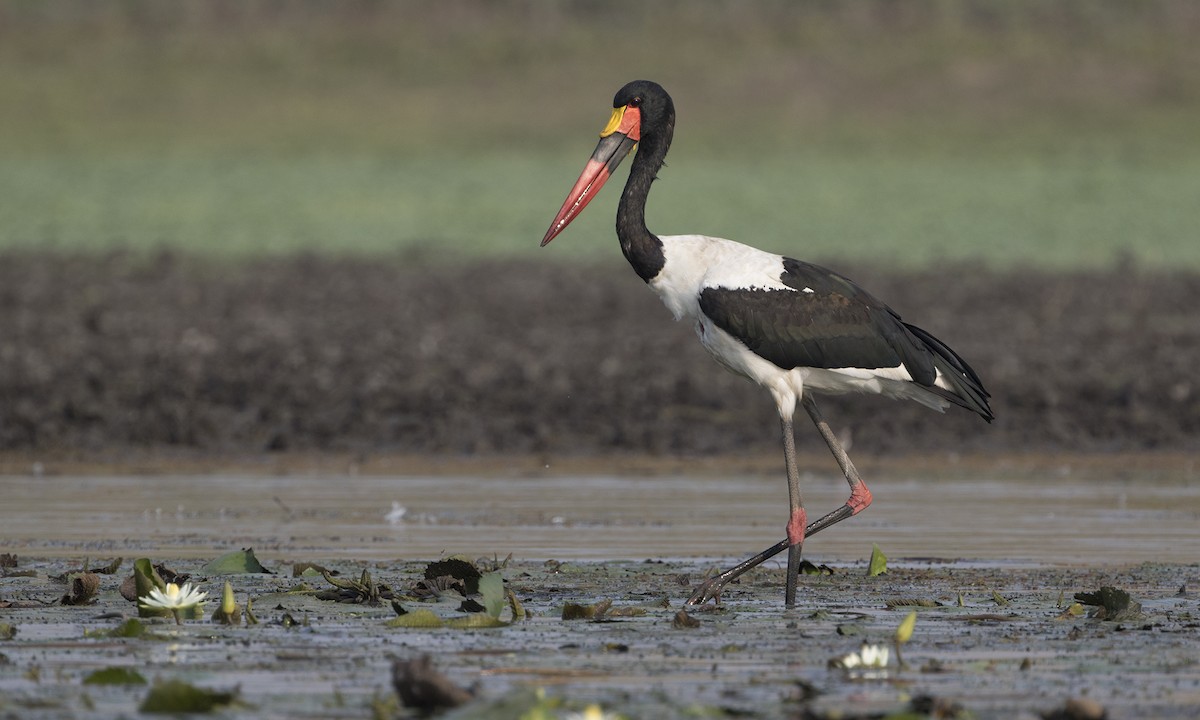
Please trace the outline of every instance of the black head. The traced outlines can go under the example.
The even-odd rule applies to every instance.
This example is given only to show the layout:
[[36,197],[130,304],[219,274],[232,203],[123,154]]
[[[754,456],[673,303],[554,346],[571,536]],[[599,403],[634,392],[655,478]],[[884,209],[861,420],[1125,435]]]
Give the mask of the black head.
[[673,130],[675,111],[672,99],[662,86],[652,81],[644,80],[636,80],[625,85],[614,96],[613,107],[617,108],[628,105],[639,108],[641,115],[641,133],[643,138],[665,134],[669,143]]

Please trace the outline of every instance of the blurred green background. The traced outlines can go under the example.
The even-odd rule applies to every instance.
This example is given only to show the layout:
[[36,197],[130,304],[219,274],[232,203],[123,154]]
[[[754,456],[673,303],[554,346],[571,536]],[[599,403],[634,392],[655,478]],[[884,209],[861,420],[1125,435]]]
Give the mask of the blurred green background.
[[297,251],[410,256],[434,261],[480,255],[620,259],[611,224],[624,170],[578,222],[547,250],[536,245],[595,143],[617,88],[632,78],[657,79],[674,95],[678,113],[676,143],[651,197],[648,221],[655,232],[721,235],[811,260],[843,259],[914,268],[949,260],[1062,269],[1109,266],[1133,260],[1146,267],[1200,267],[1200,4],[1186,0],[749,2],[601,0],[496,2],[456,0],[433,2],[230,0],[0,0],[0,249],[98,250],[170,248],[228,259]]

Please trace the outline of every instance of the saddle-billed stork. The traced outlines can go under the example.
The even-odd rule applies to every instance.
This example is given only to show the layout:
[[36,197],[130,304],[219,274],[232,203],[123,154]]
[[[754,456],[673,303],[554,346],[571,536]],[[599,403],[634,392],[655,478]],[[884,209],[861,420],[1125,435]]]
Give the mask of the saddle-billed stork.
[[[616,230],[624,256],[678,320],[691,320],[703,346],[720,364],[766,388],[774,398],[781,421],[790,505],[785,540],[703,583],[688,600],[688,605],[718,600],[726,583],[788,548],[785,605],[794,606],[803,539],[861,511],[871,503],[871,494],[812,398],[812,393],[864,393],[913,400],[941,412],[953,403],[992,421],[987,392],[971,367],[949,347],[924,330],[904,322],[897,313],[846,278],[827,269],[724,239],[697,235],[657,236],[647,229],[644,213],[648,194],[672,142],[675,120],[673,100],[659,84],[637,80],[622,87],[613,98],[614,109],[597,147],[542,240],[545,247],[584,209],[635,145],[640,145],[617,209]],[[800,492],[792,418],[798,402],[804,407],[836,459],[851,489],[846,504],[809,524]]]

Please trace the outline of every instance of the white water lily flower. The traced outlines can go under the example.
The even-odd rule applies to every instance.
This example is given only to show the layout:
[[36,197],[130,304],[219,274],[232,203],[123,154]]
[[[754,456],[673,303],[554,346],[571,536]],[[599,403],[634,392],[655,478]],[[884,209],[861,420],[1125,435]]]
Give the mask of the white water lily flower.
[[853,653],[837,659],[832,663],[837,667],[846,669],[867,668],[883,668],[887,666],[889,655],[889,649],[885,646],[864,644],[858,653]]
[[610,713],[603,711],[599,705],[594,703],[587,706],[582,712],[576,713],[568,713],[563,720],[618,720],[619,716],[615,713]]
[[139,606],[145,609],[154,609],[169,610],[175,615],[176,621],[180,622],[179,611],[194,607],[204,602],[208,594],[200,591],[187,582],[181,587],[174,583],[167,583],[165,591],[154,587],[148,595],[139,598]]

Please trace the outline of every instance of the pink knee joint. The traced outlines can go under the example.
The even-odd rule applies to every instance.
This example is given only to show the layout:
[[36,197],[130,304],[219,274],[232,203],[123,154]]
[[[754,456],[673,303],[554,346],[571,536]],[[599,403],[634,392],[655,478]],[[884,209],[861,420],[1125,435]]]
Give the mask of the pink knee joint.
[[872,495],[870,491],[864,483],[860,482],[857,486],[853,488],[851,495],[846,505],[852,509],[852,515],[857,514],[870,505],[872,501]]
[[798,508],[793,510],[787,526],[787,536],[790,545],[797,545],[803,542],[807,523],[807,516],[806,511],[802,508]]

